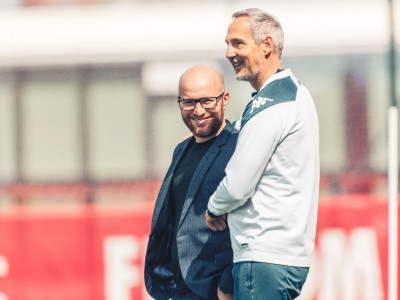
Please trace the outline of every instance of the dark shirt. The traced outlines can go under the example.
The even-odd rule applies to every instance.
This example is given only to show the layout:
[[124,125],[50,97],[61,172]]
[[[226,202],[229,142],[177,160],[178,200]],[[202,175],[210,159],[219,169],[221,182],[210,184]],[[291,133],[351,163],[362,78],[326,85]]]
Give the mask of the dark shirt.
[[198,165],[205,154],[215,140],[215,138],[214,138],[202,143],[198,143],[193,140],[190,144],[177,167],[173,177],[170,189],[170,210],[171,214],[170,219],[174,221],[173,230],[173,238],[171,250],[171,257],[172,267],[175,277],[175,281],[177,285],[176,292],[180,294],[185,294],[191,292],[185,283],[182,276],[179,264],[179,261],[177,249],[176,236],[177,229],[190,183]]

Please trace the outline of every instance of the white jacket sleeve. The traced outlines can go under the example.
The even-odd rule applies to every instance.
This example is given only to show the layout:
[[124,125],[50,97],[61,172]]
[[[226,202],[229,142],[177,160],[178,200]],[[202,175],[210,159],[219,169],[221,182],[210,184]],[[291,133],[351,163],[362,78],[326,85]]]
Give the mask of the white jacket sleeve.
[[275,149],[279,143],[284,137],[288,122],[288,108],[290,104],[282,103],[268,108],[262,111],[250,119],[242,129],[239,135],[236,149],[226,168],[226,175],[209,201],[208,210],[215,215],[221,215],[228,213],[244,204],[254,193],[257,185]]

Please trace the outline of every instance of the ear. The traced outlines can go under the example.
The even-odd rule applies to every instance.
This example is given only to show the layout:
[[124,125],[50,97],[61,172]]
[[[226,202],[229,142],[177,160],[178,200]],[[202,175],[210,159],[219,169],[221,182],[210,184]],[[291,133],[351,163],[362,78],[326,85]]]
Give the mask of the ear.
[[273,40],[271,36],[266,36],[262,43],[263,47],[264,55],[267,56],[271,54],[273,52],[274,48]]
[[223,104],[223,108],[225,111],[230,98],[230,96],[229,92],[226,91],[224,95],[222,100]]

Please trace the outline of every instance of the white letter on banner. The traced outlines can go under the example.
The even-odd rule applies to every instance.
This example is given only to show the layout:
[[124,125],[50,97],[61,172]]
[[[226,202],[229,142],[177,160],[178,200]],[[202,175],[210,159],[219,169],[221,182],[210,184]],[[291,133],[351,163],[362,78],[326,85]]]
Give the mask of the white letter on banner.
[[357,228],[352,230],[349,237],[347,237],[345,231],[341,229],[327,230],[320,234],[319,242],[322,261],[322,280],[320,290],[318,297],[319,300],[355,300],[359,299],[368,300],[379,300],[383,299],[383,289],[376,235],[373,229],[369,228]]
[[378,300],[383,299],[383,286],[382,282],[378,248],[377,247],[378,243],[375,231],[371,228],[357,228],[352,230],[350,236],[350,245],[348,261],[343,278],[348,287],[344,290],[349,294],[345,294],[345,299],[353,299]]
[[[0,277],[5,277],[8,275],[9,269],[9,265],[7,260],[4,256],[0,255]],[[9,299],[4,293],[0,292],[0,300],[7,300]]]
[[[142,256],[143,262],[145,259],[145,255],[147,247],[148,241],[148,236],[144,236],[142,240],[142,248],[143,258]],[[142,299],[145,300],[153,300],[153,299],[147,292],[146,288],[143,285],[142,292]]]
[[322,273],[321,275],[322,279],[321,283],[320,292],[318,296],[318,300],[336,300],[341,297],[340,292],[342,290],[341,281],[342,265],[344,256],[346,237],[344,231],[340,229],[336,229],[334,230],[326,230],[319,235],[319,247],[321,255],[321,261],[322,265],[321,269]]
[[130,289],[139,284],[139,269],[133,265],[132,260],[138,258],[139,250],[139,244],[136,238],[132,236],[111,236],[104,239],[103,248],[104,246],[105,292],[105,300],[131,300]]

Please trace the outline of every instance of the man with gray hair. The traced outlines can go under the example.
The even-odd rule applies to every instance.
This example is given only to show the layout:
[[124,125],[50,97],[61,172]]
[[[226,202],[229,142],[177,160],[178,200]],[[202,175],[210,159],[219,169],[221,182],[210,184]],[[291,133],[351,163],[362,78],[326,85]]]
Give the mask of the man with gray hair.
[[226,219],[229,225],[234,256],[233,276],[234,280],[234,296],[236,300],[261,299],[265,300],[294,299],[299,295],[308,273],[315,241],[319,186],[319,131],[318,118],[313,100],[307,89],[300,83],[289,69],[284,69],[281,60],[284,39],[281,25],[274,17],[259,9],[247,9],[234,14],[226,36],[227,49],[226,56],[233,66],[238,80],[248,81],[256,91],[235,127],[240,130],[236,149],[226,168],[226,175],[209,201],[206,216],[207,225],[214,231],[221,231],[227,228]]

